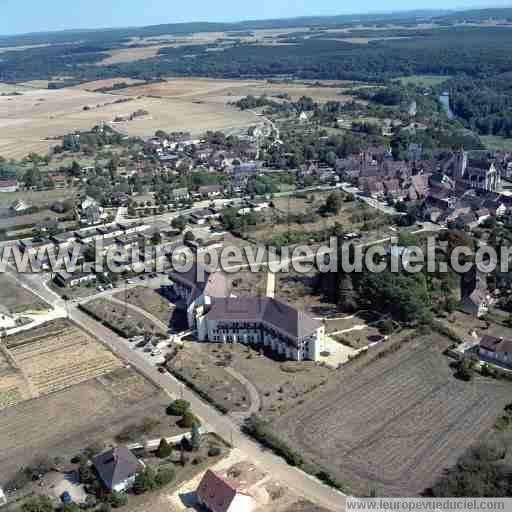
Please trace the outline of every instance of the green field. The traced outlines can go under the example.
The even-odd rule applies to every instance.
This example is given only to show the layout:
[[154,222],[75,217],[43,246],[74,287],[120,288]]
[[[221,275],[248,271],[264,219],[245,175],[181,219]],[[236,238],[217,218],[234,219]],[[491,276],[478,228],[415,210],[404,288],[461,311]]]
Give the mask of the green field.
[[488,149],[493,150],[512,151],[512,138],[507,138],[499,136],[494,136],[491,135],[487,136],[480,136],[481,140]]
[[450,79],[450,76],[428,75],[411,75],[397,78],[397,80],[401,82],[402,85],[408,85],[410,84],[419,86],[432,87],[436,86]]

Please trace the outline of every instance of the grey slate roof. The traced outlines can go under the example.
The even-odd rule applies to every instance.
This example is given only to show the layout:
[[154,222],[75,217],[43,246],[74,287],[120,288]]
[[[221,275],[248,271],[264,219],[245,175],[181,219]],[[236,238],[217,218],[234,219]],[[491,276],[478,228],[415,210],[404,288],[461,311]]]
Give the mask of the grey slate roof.
[[298,340],[314,333],[322,324],[305,313],[275,299],[264,297],[242,297],[234,298],[212,298],[212,305],[206,316],[207,320],[251,322],[263,322],[276,329],[282,331],[294,340]]
[[130,450],[123,446],[118,446],[95,457],[92,462],[97,471],[99,476],[104,484],[108,489],[112,489],[117,485],[122,483],[139,472],[143,467],[141,463],[133,454]]

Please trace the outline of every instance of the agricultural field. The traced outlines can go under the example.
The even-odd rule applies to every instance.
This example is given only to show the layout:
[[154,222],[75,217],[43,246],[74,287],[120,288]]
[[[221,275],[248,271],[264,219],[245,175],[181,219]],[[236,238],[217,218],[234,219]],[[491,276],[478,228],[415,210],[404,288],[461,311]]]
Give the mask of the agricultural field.
[[193,101],[198,101],[208,104],[226,104],[235,102],[241,98],[249,95],[258,96],[266,95],[270,97],[276,97],[277,95],[288,94],[293,101],[297,100],[303,96],[310,96],[317,102],[336,101],[346,101],[352,98],[343,94],[343,88],[351,84],[343,81],[309,83],[305,82],[291,82],[275,83],[264,80],[233,80],[197,78],[197,79],[168,78],[163,82],[141,85],[118,91],[121,94],[136,96],[140,95],[173,98],[189,98]]
[[105,325],[126,338],[147,333],[153,333],[158,336],[164,336],[167,334],[162,327],[154,322],[146,316],[132,308],[126,307],[120,303],[107,300],[109,299],[98,298],[80,304],[80,308],[101,322]]
[[151,423],[153,427],[150,434],[156,438],[163,435],[170,436],[180,434],[180,429],[163,414],[169,402],[169,398],[132,369],[120,368],[113,372],[34,400],[29,400],[3,410],[0,425],[0,486],[4,487],[7,482],[21,468],[42,457],[59,457],[66,462],[85,447],[97,441],[107,444],[115,443],[120,433],[133,430],[134,425]]
[[75,325],[65,320],[57,320],[18,334],[5,338],[5,347],[13,362],[26,379],[33,398],[52,393],[111,372],[120,367],[122,363],[98,342]]
[[32,293],[26,288],[21,287],[14,278],[4,272],[5,273],[0,273],[0,305],[3,310],[7,310],[9,314],[14,315],[23,313],[44,311],[48,310],[48,305],[41,299]]
[[143,286],[138,286],[128,290],[119,292],[114,295],[114,298],[124,301],[146,311],[157,318],[166,325],[169,325],[175,308],[174,305],[156,291],[150,288]]
[[427,336],[414,337],[394,353],[382,353],[380,357],[372,361],[357,360],[342,369],[325,385],[306,396],[303,402],[274,420],[273,427],[289,444],[310,460],[329,470],[337,479],[350,487],[354,493],[367,493],[375,488],[377,495],[400,496],[416,496],[432,484],[445,468],[452,466],[461,454],[491,429],[498,415],[510,400],[512,385],[507,382],[490,380],[478,377],[471,382],[456,380],[448,360],[442,353],[452,341],[434,334]]
[[434,87],[452,78],[450,76],[428,75],[412,75],[398,78],[402,85],[407,85],[411,84],[416,86],[425,87]]
[[[193,102],[167,98],[144,98],[138,99],[131,96],[116,96],[77,89],[63,89],[55,90],[27,88],[21,96],[0,97],[0,156],[7,158],[21,158],[32,152],[44,154],[59,142],[59,138],[66,134],[79,130],[87,130],[103,122],[111,122],[117,117],[126,117],[138,110],[146,110],[150,114],[137,120],[116,123],[116,128],[129,135],[140,136],[151,136],[159,129],[169,130],[177,126],[182,130],[198,134],[208,130],[238,129],[254,123],[256,118],[253,114],[239,111],[233,107],[216,104],[200,104]],[[115,103],[122,98],[131,99],[127,102]]]

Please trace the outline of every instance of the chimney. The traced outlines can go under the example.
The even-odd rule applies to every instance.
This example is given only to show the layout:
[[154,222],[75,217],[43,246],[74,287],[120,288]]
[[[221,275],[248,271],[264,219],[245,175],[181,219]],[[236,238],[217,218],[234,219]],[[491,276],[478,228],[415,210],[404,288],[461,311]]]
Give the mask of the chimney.
[[276,277],[275,273],[269,271],[266,275],[266,279],[265,296],[269,298],[274,298],[275,296],[275,289]]

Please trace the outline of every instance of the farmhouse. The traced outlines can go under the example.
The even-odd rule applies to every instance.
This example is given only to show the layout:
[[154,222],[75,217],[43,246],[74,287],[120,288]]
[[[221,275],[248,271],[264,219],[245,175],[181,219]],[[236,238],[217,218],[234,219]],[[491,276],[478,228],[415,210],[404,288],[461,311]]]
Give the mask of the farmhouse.
[[210,512],[252,512],[257,506],[256,502],[251,495],[240,491],[240,482],[225,478],[210,470],[208,470],[203,477],[197,490],[197,498],[200,505]]
[[144,468],[144,464],[134,456],[132,452],[123,446],[118,446],[95,457],[92,462],[101,480],[107,489],[111,491],[120,492],[130,489],[133,485],[136,477],[140,471]]
[[16,192],[18,189],[18,181],[16,180],[1,180],[0,183],[0,193]]

